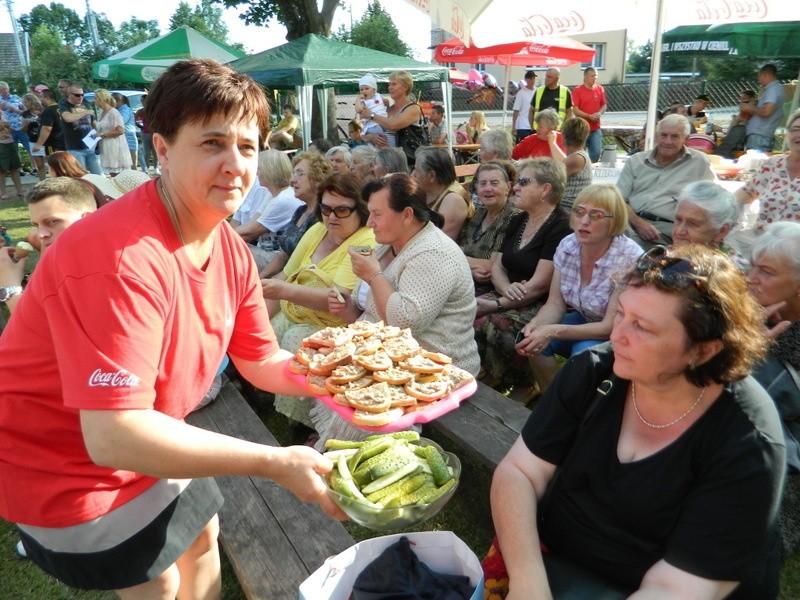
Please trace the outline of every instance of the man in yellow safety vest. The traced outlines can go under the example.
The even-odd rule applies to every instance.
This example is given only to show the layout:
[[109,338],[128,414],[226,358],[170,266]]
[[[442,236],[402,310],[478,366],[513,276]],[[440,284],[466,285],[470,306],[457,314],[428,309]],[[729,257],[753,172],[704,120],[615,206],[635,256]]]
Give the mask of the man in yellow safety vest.
[[529,111],[529,121],[533,123],[538,112],[547,108],[553,108],[558,114],[560,122],[559,129],[566,118],[572,117],[572,100],[570,90],[565,86],[560,85],[560,69],[553,67],[546,70],[544,85],[536,89],[534,93]]

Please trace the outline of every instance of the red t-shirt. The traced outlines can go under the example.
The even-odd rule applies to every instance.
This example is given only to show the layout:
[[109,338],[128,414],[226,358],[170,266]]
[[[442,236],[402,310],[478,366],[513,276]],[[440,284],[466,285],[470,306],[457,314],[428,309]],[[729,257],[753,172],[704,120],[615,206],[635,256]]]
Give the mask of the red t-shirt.
[[[606,98],[604,89],[600,84],[595,84],[592,89],[588,89],[583,83],[572,90],[572,94],[573,106],[588,114],[593,114],[599,111],[606,103]],[[587,121],[590,127],[591,132],[601,127],[600,121]]]
[[[537,134],[533,133],[522,140],[512,149],[512,159],[519,160],[527,158],[546,157],[551,157],[552,153],[548,141],[539,139]],[[563,151],[564,147],[561,132],[556,132],[557,136],[557,144]]]
[[148,476],[94,465],[85,448],[79,421],[80,409],[154,409],[181,420],[205,395],[226,351],[242,359],[257,361],[271,356],[278,349],[268,318],[254,264],[245,244],[225,222],[217,226],[213,250],[205,271],[195,268],[188,260],[152,181],[69,227],[43,257],[0,342],[0,514],[9,521],[44,527],[63,527],[91,520],[136,497],[156,481]]

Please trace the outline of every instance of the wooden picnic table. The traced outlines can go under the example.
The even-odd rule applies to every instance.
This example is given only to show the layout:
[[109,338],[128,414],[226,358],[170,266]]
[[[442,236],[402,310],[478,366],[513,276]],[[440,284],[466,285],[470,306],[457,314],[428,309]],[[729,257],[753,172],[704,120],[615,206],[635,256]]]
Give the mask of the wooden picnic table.
[[[477,144],[453,144],[452,147],[455,158],[456,165],[470,164],[479,162],[478,151],[481,145],[476,143]],[[436,144],[435,147],[441,147],[448,148],[447,144]]]
[[[217,482],[224,498],[224,504],[220,512],[220,540],[248,600],[272,600],[282,598],[296,598],[299,585],[329,557],[337,554],[355,543],[342,524],[327,515],[315,504],[305,504],[288,491],[272,481],[256,477],[217,477]],[[195,426],[257,443],[280,446],[231,381],[223,386],[218,398],[207,406],[189,415],[185,421]]]

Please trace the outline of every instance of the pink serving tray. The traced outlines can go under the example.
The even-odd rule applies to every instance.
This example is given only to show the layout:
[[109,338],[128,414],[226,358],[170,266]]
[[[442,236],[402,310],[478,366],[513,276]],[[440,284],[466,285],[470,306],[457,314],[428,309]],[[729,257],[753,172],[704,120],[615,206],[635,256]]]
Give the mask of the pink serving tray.
[[[384,426],[375,427],[355,425],[366,431],[386,433],[404,430],[417,423],[427,423],[457,408],[461,402],[475,393],[477,389],[477,382],[473,379],[443,398],[430,404],[428,408],[407,413],[398,420]],[[327,406],[352,424],[352,417],[355,409],[337,404],[331,395],[313,395]],[[287,369],[286,374],[299,385],[306,386],[306,376],[292,372]]]

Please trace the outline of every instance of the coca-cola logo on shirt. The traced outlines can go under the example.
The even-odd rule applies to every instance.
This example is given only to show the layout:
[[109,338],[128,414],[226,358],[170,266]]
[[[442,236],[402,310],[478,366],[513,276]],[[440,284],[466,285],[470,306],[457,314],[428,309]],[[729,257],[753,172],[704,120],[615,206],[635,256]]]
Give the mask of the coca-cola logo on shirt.
[[88,382],[89,387],[138,387],[140,378],[124,370],[120,370],[113,372],[105,372],[100,369],[96,369],[91,375]]

